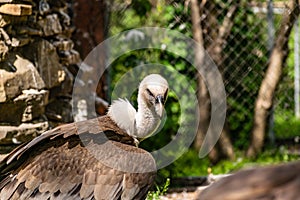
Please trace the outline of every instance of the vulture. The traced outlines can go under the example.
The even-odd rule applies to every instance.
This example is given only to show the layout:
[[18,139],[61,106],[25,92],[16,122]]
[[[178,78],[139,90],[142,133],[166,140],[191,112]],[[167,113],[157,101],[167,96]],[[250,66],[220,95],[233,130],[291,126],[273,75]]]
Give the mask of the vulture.
[[16,148],[0,162],[0,200],[15,199],[72,199],[108,199],[145,199],[149,190],[153,183],[156,173],[156,162],[149,152],[137,147],[138,143],[155,132],[160,124],[164,110],[164,106],[168,93],[168,82],[158,74],[150,74],[141,81],[138,92],[138,106],[137,110],[125,99],[120,99],[113,101],[106,115],[94,119],[62,125],[45,132],[31,141]]
[[283,164],[274,166],[261,167],[252,169],[243,170],[233,175],[224,178],[212,184],[201,192],[197,199],[200,200],[293,200],[300,199],[300,161],[287,164]]

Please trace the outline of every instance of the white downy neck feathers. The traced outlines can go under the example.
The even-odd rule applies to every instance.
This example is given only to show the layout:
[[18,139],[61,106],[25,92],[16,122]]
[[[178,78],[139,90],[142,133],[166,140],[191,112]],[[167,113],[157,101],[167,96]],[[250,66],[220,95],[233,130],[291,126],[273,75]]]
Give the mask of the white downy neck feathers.
[[166,100],[168,92],[168,84],[166,80],[161,76],[157,74],[152,74],[145,77],[140,84],[138,94],[138,107],[137,112],[135,109],[130,103],[127,99],[119,99],[114,101],[110,107],[107,114],[119,127],[123,129],[138,142],[154,133],[160,124],[164,109],[164,104]]

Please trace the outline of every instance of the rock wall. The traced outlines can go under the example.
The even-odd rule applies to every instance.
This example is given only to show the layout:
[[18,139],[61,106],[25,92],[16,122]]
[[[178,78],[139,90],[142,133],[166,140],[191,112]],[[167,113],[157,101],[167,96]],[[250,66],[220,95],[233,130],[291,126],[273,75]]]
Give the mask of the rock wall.
[[0,146],[0,153],[5,153],[6,150],[5,145],[9,147],[14,144],[27,141],[51,127],[58,124],[72,121],[71,108],[70,102],[74,75],[76,73],[80,59],[79,53],[73,49],[74,44],[70,38],[74,29],[71,25],[71,21],[68,12],[71,0],[0,0]]

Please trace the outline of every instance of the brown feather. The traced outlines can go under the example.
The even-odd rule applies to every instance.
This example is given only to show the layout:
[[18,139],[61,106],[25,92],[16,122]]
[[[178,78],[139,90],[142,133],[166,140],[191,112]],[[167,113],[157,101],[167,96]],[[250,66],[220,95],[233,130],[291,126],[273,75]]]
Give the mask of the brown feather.
[[94,190],[94,185],[90,185],[83,183],[79,192],[81,198],[83,198],[83,199],[88,197],[93,194]]
[[0,193],[1,200],[2,199],[10,199],[16,189],[17,189],[18,185],[17,183],[18,181],[17,179],[9,177],[5,178],[7,179],[2,180],[3,183],[5,181],[8,186],[3,188]]
[[263,199],[270,200],[293,200],[300,196],[300,177],[299,173],[300,169],[300,162],[291,163],[283,165],[259,168],[246,170],[241,171],[233,175],[220,180],[213,184],[202,192],[199,196],[199,200],[208,200],[212,199],[219,200],[259,200]]
[[[79,198],[88,199],[95,197],[97,199],[116,199],[120,198],[123,192],[125,196],[134,199],[136,195],[140,194],[144,197],[152,184],[155,176],[154,172],[142,174],[132,174],[120,171],[118,167],[120,166],[131,167],[128,169],[137,169],[141,167],[150,171],[155,171],[155,162],[151,155],[147,152],[134,146],[134,140],[121,129],[107,116],[103,116],[96,119],[64,125],[48,131],[26,144],[20,146],[6,157],[0,164],[0,190],[1,200],[9,199],[13,197],[16,199],[26,199],[30,198],[51,199],[75,199]],[[112,168],[104,164],[106,160],[115,162],[116,168]],[[133,152],[137,154],[138,160],[134,160],[125,152]],[[112,146],[113,149],[107,148]]]
[[108,184],[96,184],[94,192],[96,200],[97,199],[117,199],[120,195],[122,187],[121,186],[121,182],[116,183],[118,184],[112,184],[114,185]]

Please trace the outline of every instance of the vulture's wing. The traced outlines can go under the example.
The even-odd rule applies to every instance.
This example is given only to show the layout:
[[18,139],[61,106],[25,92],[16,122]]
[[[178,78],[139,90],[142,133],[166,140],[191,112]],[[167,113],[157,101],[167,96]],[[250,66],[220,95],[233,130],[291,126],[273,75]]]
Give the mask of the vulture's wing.
[[[46,132],[28,143],[17,148],[4,159],[0,164],[0,200],[13,199],[122,199],[143,199],[147,194],[148,189],[152,185],[155,175],[155,162],[151,154],[139,148],[132,146],[133,140],[129,137],[120,129],[106,116],[78,123],[67,124]],[[134,174],[134,169],[140,169],[141,167],[146,171]],[[132,172],[121,171],[123,169],[131,169]]]
[[199,195],[199,200],[268,200],[295,200],[300,198],[300,162],[293,163],[282,165],[277,166],[265,167],[241,171],[231,176],[222,179],[214,183],[202,192]]

